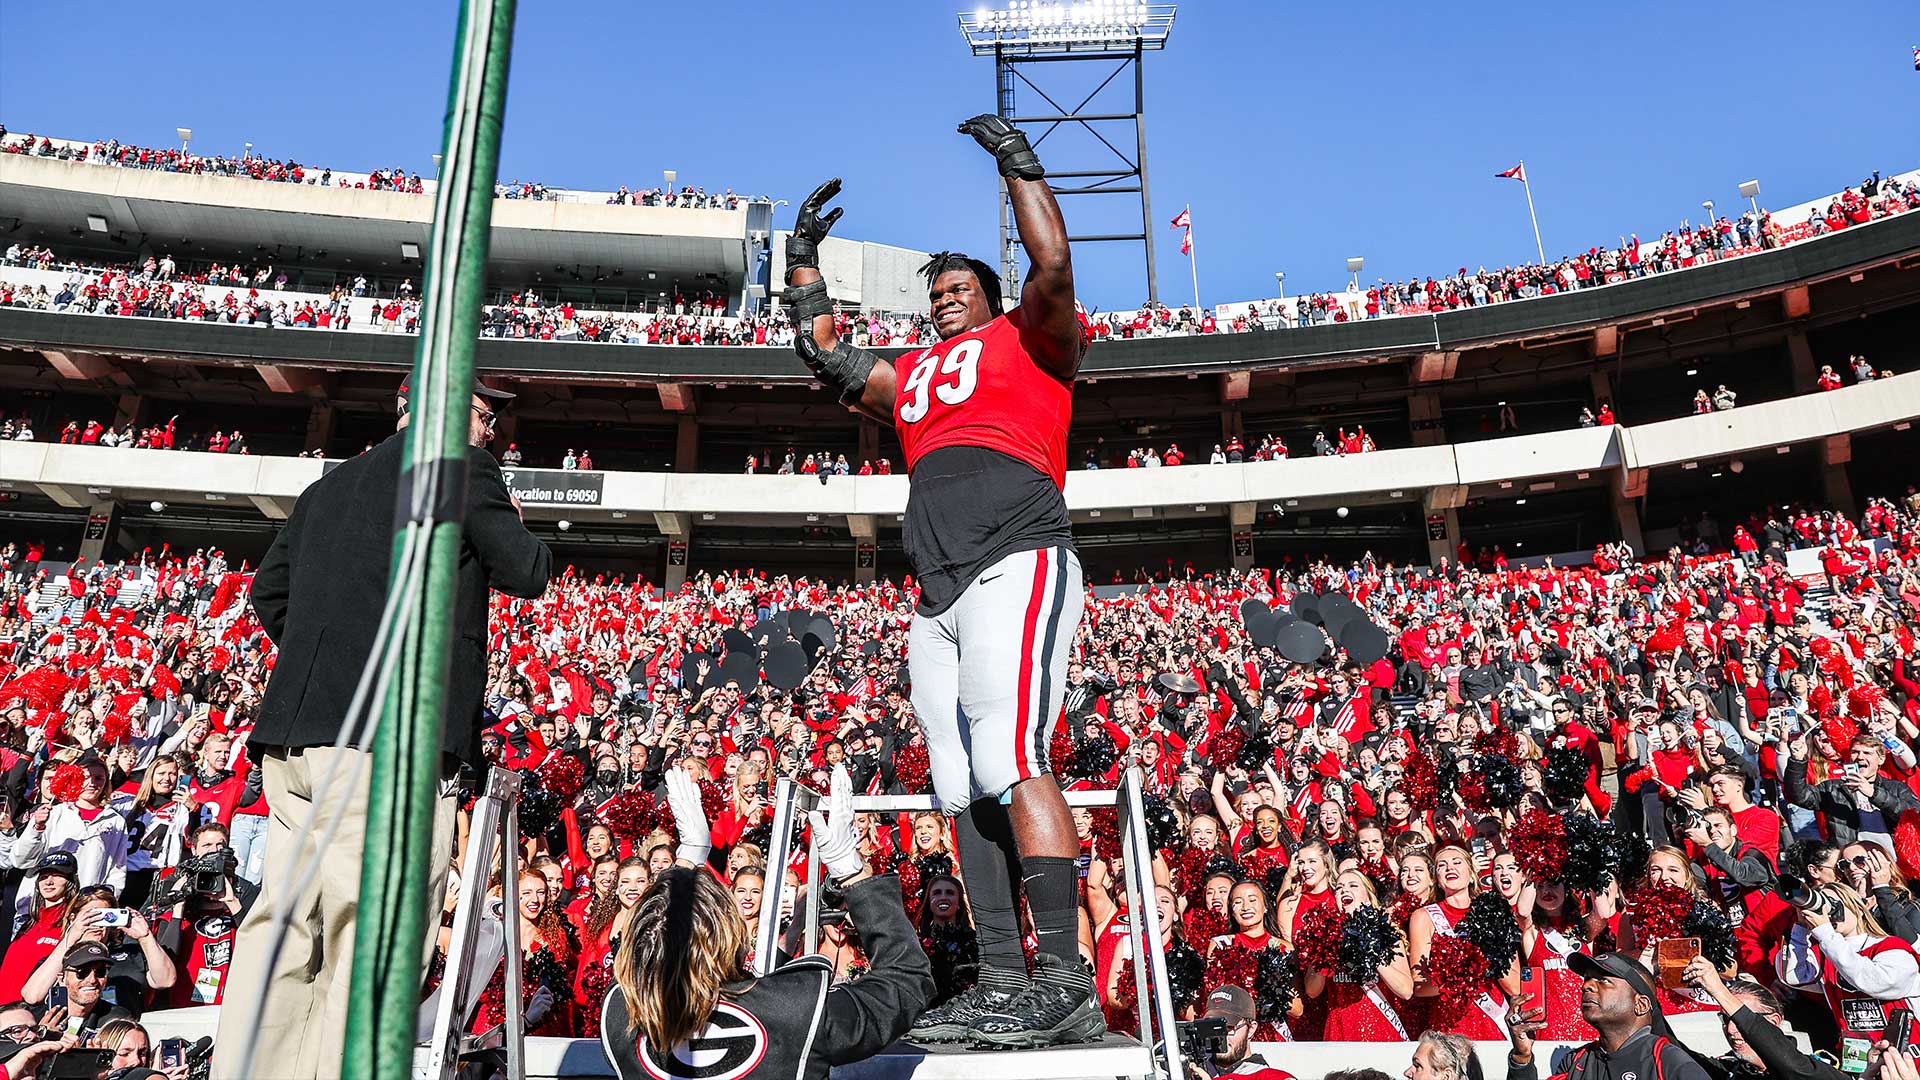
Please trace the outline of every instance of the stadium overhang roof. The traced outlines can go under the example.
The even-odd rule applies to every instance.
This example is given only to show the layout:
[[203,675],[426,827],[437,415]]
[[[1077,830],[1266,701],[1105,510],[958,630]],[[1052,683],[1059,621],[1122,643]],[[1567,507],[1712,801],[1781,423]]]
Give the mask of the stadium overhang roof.
[[[144,248],[181,259],[239,260],[249,265],[278,261],[341,266],[400,267],[405,261],[402,245],[426,245],[433,203],[427,196],[86,165],[0,154],[0,234],[11,241],[69,250],[79,242],[120,244],[131,256]],[[747,210],[665,208],[564,201],[500,200],[495,204],[490,263],[503,271],[623,271],[631,284],[635,273],[655,272],[666,280],[711,275],[736,283],[748,273]]]

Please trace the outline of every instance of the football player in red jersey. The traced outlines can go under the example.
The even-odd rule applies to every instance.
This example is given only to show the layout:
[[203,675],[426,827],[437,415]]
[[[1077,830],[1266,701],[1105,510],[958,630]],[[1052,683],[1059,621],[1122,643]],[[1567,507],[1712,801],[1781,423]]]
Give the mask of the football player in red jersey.
[[[985,262],[954,253],[936,254],[924,268],[938,343],[890,363],[836,336],[816,248],[843,211],[822,212],[841,184],[831,179],[802,204],[787,250],[787,292],[802,358],[851,408],[896,426],[911,479],[904,545],[922,592],[908,640],[913,705],[929,747],[933,780],[944,811],[953,818],[981,955],[979,984],[923,1016],[910,1035],[919,1041],[967,1041],[995,1047],[1037,1047],[1098,1038],[1106,1029],[1088,970],[1079,956],[1077,926],[1078,841],[1069,811],[1046,761],[1050,734],[1062,711],[1067,660],[1083,610],[1083,583],[1062,493],[1073,381],[1086,347],[1075,302],[1067,230],[1026,136],[997,116],[983,114],[958,127],[995,155],[1031,265],[1017,308],[1002,311],[1002,281]],[[1022,882],[1040,948],[1029,973],[1023,954],[1014,881]]]

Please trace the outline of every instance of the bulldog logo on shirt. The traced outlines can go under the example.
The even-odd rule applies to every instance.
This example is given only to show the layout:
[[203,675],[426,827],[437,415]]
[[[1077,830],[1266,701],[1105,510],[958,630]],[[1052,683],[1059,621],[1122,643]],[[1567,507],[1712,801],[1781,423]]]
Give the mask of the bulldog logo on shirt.
[[707,1026],[697,1035],[663,1053],[642,1039],[639,1047],[641,1063],[655,1080],[738,1080],[752,1072],[764,1056],[768,1042],[767,1030],[753,1014],[731,1002],[723,1001],[717,1004]]

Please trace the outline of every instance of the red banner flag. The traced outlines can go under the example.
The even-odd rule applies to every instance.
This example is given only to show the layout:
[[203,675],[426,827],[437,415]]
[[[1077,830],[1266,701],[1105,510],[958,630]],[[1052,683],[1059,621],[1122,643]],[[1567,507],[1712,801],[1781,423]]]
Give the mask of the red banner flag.
[[1192,249],[1192,244],[1191,231],[1189,230],[1184,234],[1181,249],[1181,254],[1186,255],[1191,253]]
[[1526,180],[1523,164],[1518,164],[1510,169],[1496,174],[1496,178],[1511,178],[1520,180],[1524,183]]
[[1181,213],[1174,218],[1170,224],[1172,228],[1191,228],[1190,209],[1183,209]]

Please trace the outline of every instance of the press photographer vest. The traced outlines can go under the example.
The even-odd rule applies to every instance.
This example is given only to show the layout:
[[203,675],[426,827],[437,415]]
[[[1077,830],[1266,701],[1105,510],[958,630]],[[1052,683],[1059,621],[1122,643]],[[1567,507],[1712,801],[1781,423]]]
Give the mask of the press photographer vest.
[[[1821,979],[1824,992],[1839,1031],[1843,1049],[1847,1049],[1848,1040],[1864,1040],[1861,1054],[1888,1031],[1894,1014],[1900,1011],[1914,1012],[1920,1003],[1912,998],[1883,1000],[1848,986],[1824,951],[1821,956]],[[1860,956],[1868,959],[1891,952],[1904,952],[1920,963],[1920,953],[1898,937],[1887,936],[1860,949]]]

